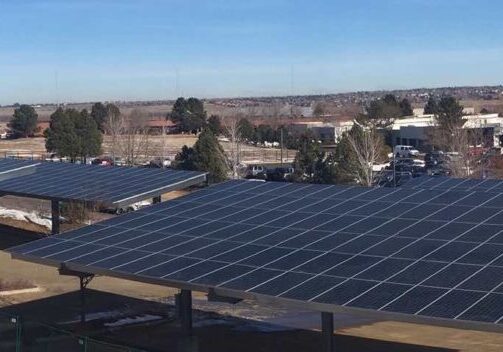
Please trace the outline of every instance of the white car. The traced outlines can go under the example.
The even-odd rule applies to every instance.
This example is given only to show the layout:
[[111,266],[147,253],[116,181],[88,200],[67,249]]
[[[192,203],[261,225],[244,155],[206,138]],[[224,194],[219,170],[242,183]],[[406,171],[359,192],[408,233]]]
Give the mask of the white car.
[[151,206],[151,202],[147,201],[140,201],[121,208],[117,208],[116,212],[119,214],[124,213],[135,211],[147,206]]
[[396,145],[394,149],[394,155],[397,157],[409,158],[418,156],[419,155],[419,151],[413,147],[408,145]]

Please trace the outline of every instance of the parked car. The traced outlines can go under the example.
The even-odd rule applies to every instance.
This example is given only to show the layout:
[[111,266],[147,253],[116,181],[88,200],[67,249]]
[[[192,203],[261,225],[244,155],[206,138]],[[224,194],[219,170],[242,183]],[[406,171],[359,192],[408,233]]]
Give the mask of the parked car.
[[441,164],[434,166],[427,169],[427,174],[431,176],[450,176],[451,172],[450,168],[446,165],[444,164]]
[[102,209],[103,212],[120,215],[121,214],[132,212],[148,206],[152,204],[148,201],[141,201],[129,205],[115,208],[108,208]]
[[434,151],[427,153],[425,156],[425,165],[427,168],[438,165],[443,163],[448,162],[448,158],[443,151]]
[[400,159],[395,161],[390,162],[390,165],[385,169],[388,170],[393,171],[396,173],[409,173],[413,177],[417,177],[423,175],[426,171],[424,162],[420,160],[410,159]]
[[374,185],[378,187],[397,187],[402,185],[414,177],[412,175],[410,172],[394,172],[390,170],[384,170],[374,181]]
[[173,162],[169,159],[165,159],[157,158],[152,160],[151,160],[148,165],[148,167],[155,168],[163,168],[170,167],[172,163]]
[[294,170],[292,167],[278,167],[270,170],[267,170],[267,180],[272,181],[288,181],[292,174],[293,174]]
[[419,151],[413,147],[408,145],[396,145],[394,149],[394,154],[396,157],[405,158],[410,158],[415,157],[419,155]]
[[460,156],[459,153],[445,153],[442,151],[433,151],[425,155],[425,167],[426,171],[429,175],[442,176],[449,176],[451,173],[451,162],[459,160]]
[[69,162],[70,160],[66,157],[59,157],[57,154],[53,153],[54,154],[50,154],[49,157],[46,158],[45,161],[52,162]]
[[112,158],[108,157],[100,157],[102,158],[97,158],[92,161],[92,164],[95,165],[102,165],[107,166],[114,165],[114,162]]
[[246,174],[248,176],[252,176],[252,177],[256,176],[260,174],[265,174],[267,170],[265,169],[267,168],[261,165],[249,165],[247,169]]

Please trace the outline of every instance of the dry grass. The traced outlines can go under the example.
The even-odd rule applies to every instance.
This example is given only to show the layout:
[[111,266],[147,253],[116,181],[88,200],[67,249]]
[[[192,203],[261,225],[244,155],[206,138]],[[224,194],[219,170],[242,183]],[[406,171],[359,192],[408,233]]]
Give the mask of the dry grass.
[[[42,234],[46,234],[50,232],[47,228],[37,224],[31,222],[18,220],[4,217],[0,217],[0,224],[3,225],[10,226],[16,228],[20,228],[24,230],[29,231],[36,233]],[[1,232],[0,234],[0,238],[2,236]],[[12,208],[16,208],[14,205]]]
[[1,279],[0,277],[0,291],[7,291],[25,289],[31,288],[35,288],[36,286],[31,282],[27,280],[23,279],[15,279],[9,280]]
[[490,112],[499,113],[503,113],[503,100],[462,100],[460,104],[466,107],[472,107],[474,108],[476,113],[478,113],[484,108],[488,110]]
[[[127,115],[131,113],[132,110],[139,108],[152,119],[163,118],[173,109],[171,104],[142,105],[140,104],[118,104],[119,107],[122,113]],[[37,112],[40,121],[49,121],[51,114],[56,110],[56,106],[43,106],[34,108]],[[208,116],[215,114],[223,114],[231,109],[222,106],[209,103],[206,103],[205,106]],[[0,107],[0,122],[8,122],[12,117],[14,110],[12,107]],[[72,104],[66,107],[70,108],[74,108],[78,110],[84,109],[91,110],[92,104]]]
[[[0,157],[10,156],[40,159],[47,157],[47,152],[45,148],[45,139],[41,137],[35,138],[23,138],[12,140],[0,140]],[[157,136],[150,136],[149,141],[149,154],[146,159],[164,156],[174,158],[184,145],[191,147],[198,140],[196,135],[178,134],[177,135]],[[280,150],[271,148],[262,148],[249,145],[242,145],[241,149],[243,162],[280,162]],[[111,141],[109,136],[105,136],[103,144],[103,148],[104,154],[111,154]],[[284,157],[291,161],[295,155],[295,150],[284,151]],[[227,153],[231,148],[230,143],[224,142],[220,142]]]

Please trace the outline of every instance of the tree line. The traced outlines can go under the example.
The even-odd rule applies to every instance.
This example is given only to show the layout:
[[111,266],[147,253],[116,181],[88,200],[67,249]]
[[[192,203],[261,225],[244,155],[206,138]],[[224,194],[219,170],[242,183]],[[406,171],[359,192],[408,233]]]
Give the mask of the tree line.
[[[254,125],[244,117],[221,118],[215,114],[208,117],[202,101],[196,98],[178,98],[166,118],[177,124],[180,132],[199,133],[198,141],[191,147],[184,146],[176,156],[173,166],[181,169],[209,171],[211,181],[216,182],[226,179],[230,171],[233,175],[239,163],[239,156],[231,152],[230,157],[226,155],[217,139],[220,134],[231,138],[231,149],[239,153],[239,143],[249,143],[280,142],[282,136],[284,147],[298,150],[294,163],[295,172],[291,180],[299,182],[334,183],[356,183],[367,185],[372,183],[372,165],[387,161],[387,154],[390,150],[391,127],[394,120],[412,115],[412,108],[407,99],[399,99],[389,94],[380,99],[372,101],[355,118],[355,124],[351,129],[340,136],[333,152],[323,152],[321,147],[312,134],[307,132],[300,136],[290,133],[284,125],[276,127],[266,124]],[[113,104],[94,103],[89,114],[86,109],[82,110],[58,108],[50,117],[50,127],[44,132],[47,150],[69,158],[73,161],[102,154],[103,133],[111,135],[113,145],[119,145],[121,140],[114,138],[123,134],[139,134],[141,129],[129,129],[139,117],[132,114],[129,120],[125,122],[118,107]],[[433,113],[437,121],[439,134],[431,139],[436,146],[451,150],[467,139],[459,137],[463,122],[463,108],[454,97],[443,97],[439,99],[431,98],[425,106],[425,113]],[[36,133],[37,117],[35,109],[27,105],[20,105],[15,110],[9,126],[17,136],[26,137]],[[127,153],[132,165],[139,142],[134,142]]]

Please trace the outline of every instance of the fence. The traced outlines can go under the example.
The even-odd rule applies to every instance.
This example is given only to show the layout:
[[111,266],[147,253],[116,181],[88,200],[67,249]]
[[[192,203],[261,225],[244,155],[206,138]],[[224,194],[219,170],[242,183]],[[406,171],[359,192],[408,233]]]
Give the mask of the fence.
[[17,316],[0,313],[0,351],[5,352],[49,352],[54,351],[77,352],[146,352],[141,350],[130,347],[118,345],[96,340],[86,336],[82,336],[42,323],[30,321],[24,321],[21,317]]
[[[281,149],[275,148],[248,148],[244,147],[240,152],[240,160],[246,163],[280,163],[283,156],[283,162],[292,162],[295,157],[296,151],[284,149],[282,153]],[[51,154],[49,153],[37,153],[18,151],[2,151],[0,154],[0,158],[20,159],[41,161],[50,160]],[[155,154],[150,157],[146,156],[144,159],[147,161],[159,156],[161,154]],[[167,154],[174,157],[180,150],[176,149]]]

